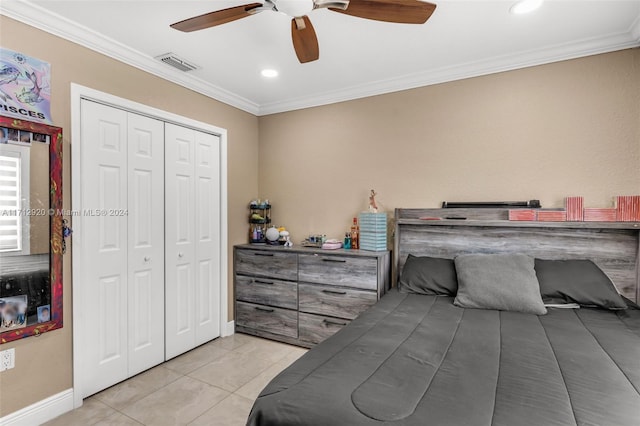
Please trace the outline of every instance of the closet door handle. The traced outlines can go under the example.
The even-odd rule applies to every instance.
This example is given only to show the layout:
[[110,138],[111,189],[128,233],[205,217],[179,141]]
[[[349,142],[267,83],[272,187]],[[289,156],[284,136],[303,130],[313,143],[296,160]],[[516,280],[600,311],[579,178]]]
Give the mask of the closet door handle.
[[274,309],[264,308],[259,307],[255,307],[254,309],[260,311],[271,313],[274,312]]
[[346,263],[347,261],[343,259],[338,259],[326,258],[321,259],[325,262],[343,263]]
[[178,252],[178,258],[180,258],[184,257],[184,255],[181,251],[179,254]]
[[274,285],[274,282],[259,280],[257,280],[257,279],[253,281],[254,283],[259,284],[270,285]]
[[147,262],[151,260],[151,257],[149,256],[145,256],[144,259],[145,262]]
[[326,319],[324,319],[323,322],[324,323],[328,325],[332,325],[345,326],[348,324],[344,322],[335,321],[333,321]]
[[346,291],[342,291],[326,290],[326,289],[321,291],[324,293],[331,294],[342,295],[346,295],[347,293]]
[[275,256],[274,255],[273,253],[260,253],[258,252],[253,254],[256,256],[271,257]]

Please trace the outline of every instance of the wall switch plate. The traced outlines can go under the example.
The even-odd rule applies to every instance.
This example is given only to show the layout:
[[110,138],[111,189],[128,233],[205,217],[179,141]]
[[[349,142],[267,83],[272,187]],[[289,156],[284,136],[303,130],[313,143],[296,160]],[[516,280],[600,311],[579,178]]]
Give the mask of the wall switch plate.
[[0,352],[0,371],[4,371],[9,369],[13,369],[15,366],[15,347],[10,349],[6,350]]

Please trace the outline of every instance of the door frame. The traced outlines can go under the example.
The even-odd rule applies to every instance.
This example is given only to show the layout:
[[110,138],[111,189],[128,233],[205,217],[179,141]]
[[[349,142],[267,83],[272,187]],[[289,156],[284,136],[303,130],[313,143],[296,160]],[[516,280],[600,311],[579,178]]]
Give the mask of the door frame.
[[[220,296],[220,337],[233,334],[233,322],[227,321],[228,309],[228,247],[227,188],[227,130],[222,128],[152,107],[80,85],[71,82],[71,177],[71,207],[72,213],[83,211],[81,174],[82,170],[81,157],[81,101],[84,99],[177,125],[218,136],[220,140]],[[83,364],[83,345],[84,321],[89,315],[80,303],[73,303],[73,318],[72,322],[73,336],[73,371],[74,409],[83,405],[82,382],[79,377]],[[72,246],[72,277],[79,277],[83,277],[82,270],[85,264],[83,257],[81,221],[73,221],[73,215],[71,219],[75,237]],[[72,301],[83,301],[82,285],[72,285]]]

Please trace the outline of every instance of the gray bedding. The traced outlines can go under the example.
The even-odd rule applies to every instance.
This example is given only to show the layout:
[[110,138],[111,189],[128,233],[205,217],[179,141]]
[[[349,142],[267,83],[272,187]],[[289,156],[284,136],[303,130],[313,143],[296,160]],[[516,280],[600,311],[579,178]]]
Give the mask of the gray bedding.
[[341,331],[306,354],[272,381],[257,398],[248,421],[250,426],[325,425],[397,425],[504,426],[601,425],[640,426],[640,310],[633,307],[623,311],[608,311],[600,309],[549,309],[546,316],[490,310],[458,308],[452,304],[453,297],[401,294],[394,290]]

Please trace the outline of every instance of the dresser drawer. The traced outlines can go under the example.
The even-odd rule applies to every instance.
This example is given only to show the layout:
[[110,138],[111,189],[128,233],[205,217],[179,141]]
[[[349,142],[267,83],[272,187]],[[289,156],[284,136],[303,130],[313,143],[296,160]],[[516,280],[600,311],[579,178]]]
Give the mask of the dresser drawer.
[[299,310],[303,312],[351,319],[355,318],[362,312],[377,302],[377,294],[373,292],[323,285],[305,284],[299,283]]
[[298,256],[294,253],[285,253],[272,251],[254,250],[237,250],[235,254],[235,267],[236,273],[240,274],[264,277],[268,277],[296,281],[298,276]]
[[299,338],[304,341],[317,344],[329,337],[347,325],[351,321],[343,319],[339,319],[312,314],[300,313],[299,316]]
[[236,316],[235,320],[237,325],[240,326],[268,332],[275,334],[296,338],[298,337],[298,312],[290,310],[237,301],[236,304]]
[[377,290],[377,260],[373,258],[331,255],[300,254],[298,259],[299,265],[298,279],[305,282],[352,287],[373,290]]
[[297,310],[298,306],[298,291],[296,282],[276,280],[277,279],[255,277],[236,275],[235,282],[236,298],[242,301]]

